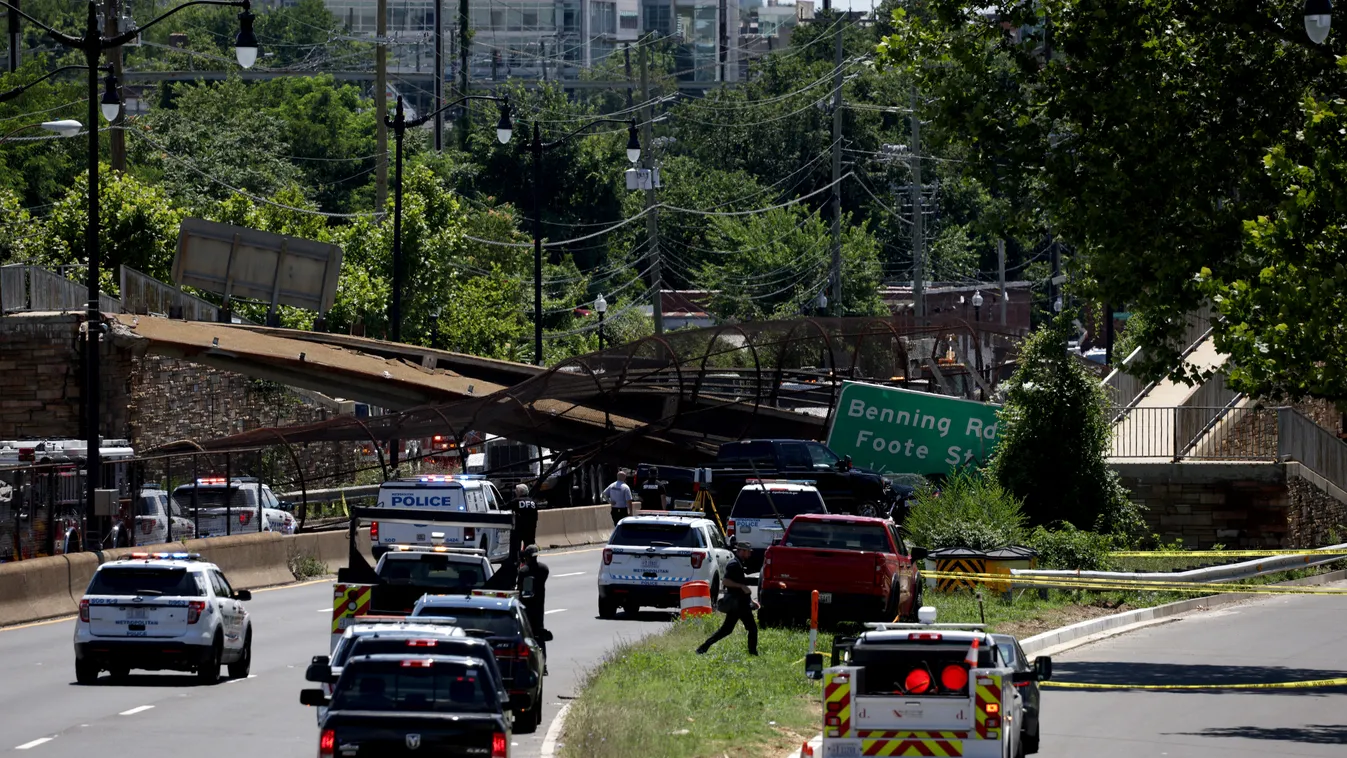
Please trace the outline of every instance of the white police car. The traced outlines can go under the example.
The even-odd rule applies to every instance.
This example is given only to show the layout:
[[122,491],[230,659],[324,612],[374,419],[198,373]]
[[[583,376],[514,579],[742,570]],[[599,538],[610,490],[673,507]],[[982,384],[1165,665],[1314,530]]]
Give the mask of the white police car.
[[194,671],[202,683],[211,684],[219,680],[221,666],[227,664],[230,678],[245,678],[250,670],[252,638],[251,621],[243,602],[252,599],[248,590],[233,590],[218,566],[200,561],[196,553],[131,553],[131,557],[99,565],[81,601],[74,636],[76,679],[81,684],[93,684],[104,669],[115,679],[125,677],[131,669]]
[[682,584],[693,581],[709,582],[712,599],[719,595],[724,570],[734,556],[715,523],[699,514],[642,511],[640,515],[622,519],[613,531],[603,552],[598,577],[598,609],[600,618],[614,618],[619,606],[629,614],[635,614],[640,607],[679,608]]
[[806,513],[821,514],[829,512],[813,481],[778,479],[750,479],[737,496],[726,523],[726,535],[735,537],[738,545],[747,547],[753,552],[745,570],[755,571],[760,567],[766,550],[781,539],[787,527],[795,516]]

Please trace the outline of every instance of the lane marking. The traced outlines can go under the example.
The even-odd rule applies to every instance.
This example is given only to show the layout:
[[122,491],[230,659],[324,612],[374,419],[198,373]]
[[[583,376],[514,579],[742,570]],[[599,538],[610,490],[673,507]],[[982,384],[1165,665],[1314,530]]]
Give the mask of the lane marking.
[[55,738],[49,737],[43,737],[15,747],[14,750],[27,750],[53,740]]
[[559,574],[554,578],[562,578],[576,576],[584,574],[588,572],[582,571]]
[[247,680],[256,678],[258,676],[255,674],[250,674],[244,679],[229,679],[224,682],[225,684],[234,683]]
[[569,609],[562,608],[550,610],[545,611],[544,615],[549,615],[565,611]]
[[333,610],[332,609],[331,607],[327,607],[323,608],[317,609],[317,612],[322,613],[329,613]]
[[121,716],[131,716],[154,708],[154,705],[142,705],[120,713]]
[[540,748],[539,758],[554,758],[556,754],[557,743],[564,727],[566,717],[572,704],[568,703],[557,712],[550,724]]
[[334,583],[336,579],[329,577],[302,582],[286,584],[250,590],[254,595],[264,592],[297,588],[326,583]]

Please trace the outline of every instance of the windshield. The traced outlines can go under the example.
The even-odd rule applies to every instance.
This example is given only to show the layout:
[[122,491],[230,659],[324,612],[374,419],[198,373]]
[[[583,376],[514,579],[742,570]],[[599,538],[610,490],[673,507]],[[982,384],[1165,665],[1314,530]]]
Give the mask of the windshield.
[[341,669],[349,659],[357,656],[394,654],[407,656],[436,654],[437,655],[461,655],[474,657],[489,656],[493,653],[488,644],[479,640],[470,648],[467,638],[452,640],[401,636],[385,637],[367,636],[353,638],[349,644],[341,645],[334,655],[331,665]]
[[704,547],[700,533],[687,524],[634,523],[626,522],[618,525],[608,543],[613,546],[648,547]]
[[[227,490],[222,487],[201,487],[195,489],[196,494],[195,501],[201,509],[218,508],[222,509],[226,507],[226,496],[229,508],[257,508],[253,492],[232,487]],[[183,509],[191,512],[193,505],[193,487],[188,486],[175,491],[172,497],[174,502]]]
[[797,521],[792,523],[785,537],[784,544],[788,547],[796,547],[877,552],[891,552],[892,548],[882,524],[804,521]]
[[435,661],[423,667],[420,661],[409,660],[398,662],[360,663],[344,670],[335,690],[331,710],[397,711],[459,713],[466,712],[491,712],[499,710],[493,686],[489,685],[487,672],[468,663]]
[[422,608],[412,616],[453,617],[458,618],[458,625],[465,630],[482,630],[494,637],[518,637],[522,633],[514,613],[510,610],[462,607],[430,606]]
[[[788,522],[792,517],[805,513],[827,513],[821,495],[814,491],[774,491],[766,492],[760,487],[744,488],[736,499],[730,518],[773,518],[778,513]],[[775,504],[776,512],[772,511]]]
[[156,516],[162,514],[165,510],[163,506],[167,496],[163,494],[144,494],[139,497],[136,502],[136,516]]
[[449,555],[419,555],[417,559],[385,559],[378,575],[390,584],[414,585],[448,589],[470,590],[481,587],[491,574],[484,561],[476,560],[467,561],[460,558],[452,561]]
[[90,595],[192,596],[201,596],[205,593],[194,576],[182,568],[132,567],[113,567],[102,569],[96,572],[86,592]]
[[770,441],[725,443],[720,447],[717,457],[717,463],[723,466],[736,467],[750,467],[754,466],[772,468],[777,464],[775,448]]

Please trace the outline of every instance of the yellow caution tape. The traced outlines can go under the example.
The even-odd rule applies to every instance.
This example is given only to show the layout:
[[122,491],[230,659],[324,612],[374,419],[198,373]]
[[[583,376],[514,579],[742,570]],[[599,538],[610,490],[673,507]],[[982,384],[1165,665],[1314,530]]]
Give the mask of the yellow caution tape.
[[1212,550],[1176,551],[1116,551],[1108,553],[1111,557],[1120,558],[1220,558],[1243,557],[1305,556],[1309,559],[1316,559],[1320,557],[1347,556],[1347,550],[1328,550],[1312,549],[1298,550],[1294,549],[1256,550],[1228,550],[1216,551]]
[[1041,682],[1039,686],[1072,689],[1127,690],[1214,690],[1218,689],[1235,690],[1319,688],[1347,686],[1347,678],[1268,683],[1191,684],[1113,684],[1078,682],[1065,682],[1051,681]]
[[[1232,593],[1251,594],[1347,595],[1347,589],[1329,589],[1299,586],[1271,585],[1259,585],[1215,582],[1205,583],[1175,581],[1110,579],[1069,576],[1053,577],[1026,577],[1016,576],[1008,580],[1015,585],[1070,589],[1164,591],[1183,593],[1208,594]],[[957,576],[966,580],[996,584],[1007,584],[1007,577],[1003,574],[954,574],[922,571],[922,577],[939,579]]]

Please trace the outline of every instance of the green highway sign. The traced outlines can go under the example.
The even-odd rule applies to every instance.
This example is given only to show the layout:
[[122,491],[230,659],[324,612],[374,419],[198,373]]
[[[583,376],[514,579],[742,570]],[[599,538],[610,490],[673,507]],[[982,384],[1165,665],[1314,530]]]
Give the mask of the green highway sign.
[[925,474],[948,473],[951,468],[968,463],[985,461],[995,445],[998,430],[997,405],[929,393],[854,382],[844,382],[828,437],[828,446],[840,456],[851,455],[854,465],[881,473],[906,473]]

